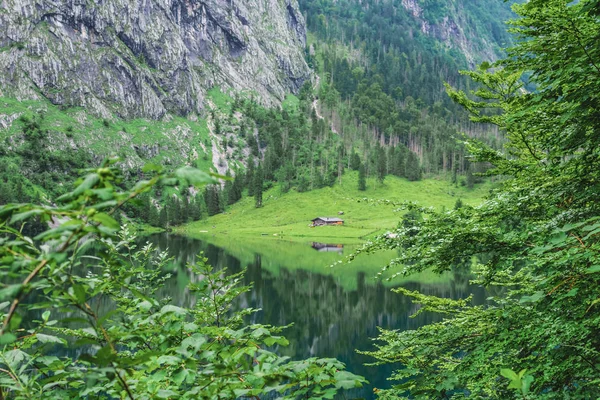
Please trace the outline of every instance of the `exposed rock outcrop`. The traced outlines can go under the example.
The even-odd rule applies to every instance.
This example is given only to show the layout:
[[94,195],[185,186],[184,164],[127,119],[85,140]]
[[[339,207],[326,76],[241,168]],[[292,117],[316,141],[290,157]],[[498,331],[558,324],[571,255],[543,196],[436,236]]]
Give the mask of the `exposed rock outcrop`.
[[448,1],[444,3],[447,7],[447,15],[436,21],[430,21],[425,18],[422,3],[417,0],[401,0],[402,6],[418,21],[422,33],[435,38],[447,46],[457,48],[465,56],[471,67],[483,60],[490,60],[497,59],[499,55],[495,52],[491,43],[486,42],[484,38],[474,38],[465,33],[465,28],[469,24],[465,17],[460,1]]
[[200,112],[204,106],[204,95],[207,89],[216,85],[255,92],[267,104],[283,99],[286,92],[297,91],[310,76],[310,70],[304,61],[305,29],[304,19],[295,0],[100,0],[91,2],[83,0],[0,0],[0,95],[21,98],[46,97],[56,104],[70,106],[82,106],[99,115],[110,117],[113,113],[125,118],[144,117],[159,119],[170,113],[185,115]]

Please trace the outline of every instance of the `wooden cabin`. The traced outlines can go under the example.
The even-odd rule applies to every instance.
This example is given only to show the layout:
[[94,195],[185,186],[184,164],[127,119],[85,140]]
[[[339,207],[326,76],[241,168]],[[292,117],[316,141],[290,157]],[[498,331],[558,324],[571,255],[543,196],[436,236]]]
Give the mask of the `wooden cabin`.
[[345,223],[342,219],[334,217],[318,217],[312,220],[312,225],[313,227],[317,226],[334,225],[342,225]]

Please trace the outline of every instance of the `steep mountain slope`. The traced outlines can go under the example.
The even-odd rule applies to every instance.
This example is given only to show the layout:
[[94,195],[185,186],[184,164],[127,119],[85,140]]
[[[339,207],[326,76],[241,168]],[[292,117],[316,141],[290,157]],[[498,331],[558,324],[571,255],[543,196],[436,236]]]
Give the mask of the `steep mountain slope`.
[[[210,216],[219,213],[256,187],[302,192],[335,185],[349,169],[382,183],[388,174],[414,181],[428,175],[449,174],[454,182],[472,186],[477,166],[470,165],[457,138],[461,131],[501,146],[498,133],[472,129],[467,117],[446,95],[442,82],[464,89],[469,87],[458,71],[477,61],[495,59],[509,38],[501,22],[510,16],[509,5],[503,2],[439,0],[211,0],[0,0],[0,141],[0,186],[6,194],[0,201],[16,201],[61,191],[80,169],[116,152],[129,176],[143,176],[142,166],[148,162],[172,166],[186,164],[237,177],[234,184],[211,189],[210,196],[188,192],[184,187],[178,195],[184,204],[200,204]],[[172,194],[157,190],[147,202],[148,213],[162,207]],[[192,218],[183,213],[181,218],[166,217],[174,225]],[[313,71],[320,76],[311,82]]]
[[45,96],[55,104],[70,106],[82,106],[98,115],[110,117],[113,113],[126,118],[138,117],[161,118],[168,112],[185,115],[203,110],[205,91],[216,85],[254,92],[265,104],[274,104],[283,99],[286,93],[297,91],[310,76],[310,71],[304,60],[305,24],[295,0],[205,0],[110,0],[93,2],[81,0],[0,0],[0,96],[34,99]]

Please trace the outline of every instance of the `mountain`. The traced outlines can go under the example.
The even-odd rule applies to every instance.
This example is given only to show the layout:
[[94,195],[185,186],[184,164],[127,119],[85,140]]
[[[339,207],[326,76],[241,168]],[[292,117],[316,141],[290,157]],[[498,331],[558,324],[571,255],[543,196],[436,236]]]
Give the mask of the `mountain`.
[[[468,91],[470,82],[458,72],[482,61],[496,59],[511,40],[502,22],[511,17],[510,2],[474,0],[209,0],[106,0],[93,2],[80,0],[0,0],[0,177],[0,203],[61,194],[80,168],[98,164],[106,155],[117,154],[129,179],[143,176],[142,166],[149,162],[170,167],[187,164],[237,177],[235,181],[204,195],[193,193],[194,206],[204,207],[205,215],[219,213],[256,188],[278,185],[284,193],[292,189],[301,192],[335,185],[349,168],[382,183],[389,174],[413,181],[425,176],[449,174],[453,183],[472,186],[483,167],[470,164],[459,138],[462,132],[500,148],[503,138],[499,131],[471,125],[466,113],[446,96],[444,82]],[[155,205],[173,204],[173,192],[157,190],[146,200],[144,214],[156,213]],[[192,194],[182,187],[177,196],[191,206]],[[193,217],[183,212],[171,221],[184,222]]]
[[91,2],[82,0],[0,0],[0,95],[25,99],[47,98],[54,104],[71,107],[82,106],[97,115],[109,118],[114,114],[124,118],[144,117],[159,119],[170,113],[184,115],[203,112],[206,91],[215,86],[252,91],[265,104],[277,104],[290,92],[296,92],[312,75],[304,59],[305,23],[295,0],[158,0],[108,0]]

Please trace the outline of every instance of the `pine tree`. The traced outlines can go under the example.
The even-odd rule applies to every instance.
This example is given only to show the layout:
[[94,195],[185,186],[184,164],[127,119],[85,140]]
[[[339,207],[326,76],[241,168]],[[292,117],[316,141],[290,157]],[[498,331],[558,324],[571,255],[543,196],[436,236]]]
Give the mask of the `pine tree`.
[[254,196],[254,178],[255,170],[254,159],[250,159],[249,161],[248,159],[248,167],[246,173],[246,179],[245,183],[247,188],[248,188],[248,196]]
[[416,181],[421,179],[421,169],[418,157],[413,151],[409,151],[406,161],[406,178],[411,181]]
[[181,216],[181,207],[180,202],[178,198],[174,196],[169,196],[166,206],[167,210],[168,224],[170,226],[176,226],[182,223]]
[[254,190],[255,204],[256,208],[262,207],[263,203],[262,204],[263,198],[262,200],[263,194],[263,172],[261,164],[259,163],[256,169],[254,180]]
[[[231,202],[232,196],[232,194],[233,180],[227,180],[225,183],[223,191],[223,196],[226,200],[227,205],[232,204],[236,201]],[[231,179],[231,172],[228,170],[226,174],[227,177]]]
[[205,199],[201,192],[198,192],[195,197],[196,206],[198,207],[199,213],[198,211],[199,219],[200,220],[206,218],[208,215],[207,207],[206,204]]
[[395,176],[402,177],[406,177],[406,157],[408,149],[404,145],[400,145],[395,148],[394,153],[393,161],[389,160],[392,162],[392,167],[393,171],[392,172]]
[[163,206],[160,211],[159,214],[159,226],[162,228],[167,228],[168,226],[168,218],[166,206]]
[[386,153],[384,148],[378,145],[377,154],[376,166],[377,172],[377,178],[380,183],[384,183],[383,182],[387,173],[387,160]]
[[191,221],[190,214],[190,205],[187,194],[183,196],[182,196],[180,212],[180,218],[179,223],[186,223],[190,221]]
[[364,165],[361,163],[359,166],[358,173],[359,171],[358,180],[358,190],[363,191],[367,190],[366,189],[366,177]]
[[208,216],[212,216],[218,214],[222,212],[220,194],[220,189],[218,185],[208,185],[205,190],[205,199]]
[[227,193],[228,204],[231,205],[235,203],[241,199],[243,182],[242,181],[243,177],[242,173],[238,171]]
[[189,203],[188,214],[188,219],[191,221],[196,221],[200,220],[200,208],[198,204],[197,203],[198,196],[196,196],[191,199]]
[[355,152],[353,152],[351,158],[350,164],[350,168],[353,170],[358,170],[361,164],[360,156]]
[[455,203],[454,208],[456,210],[457,210],[463,207],[464,204],[463,203],[461,199],[459,197]]
[[471,166],[469,166],[469,167],[466,174],[466,184],[469,189],[471,189],[474,187],[475,179],[474,175],[473,175]]
[[160,223],[160,218],[158,208],[153,204],[152,203],[149,209],[148,222],[151,226],[161,226]]

